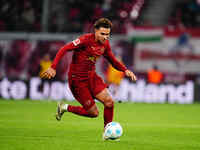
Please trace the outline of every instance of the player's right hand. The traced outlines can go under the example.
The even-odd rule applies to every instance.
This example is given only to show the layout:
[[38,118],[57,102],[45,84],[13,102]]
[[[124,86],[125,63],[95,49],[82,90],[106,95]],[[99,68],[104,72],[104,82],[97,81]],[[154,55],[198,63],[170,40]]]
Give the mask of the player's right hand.
[[39,77],[44,78],[50,79],[54,77],[55,77],[56,73],[56,70],[50,67],[48,69],[39,75],[41,76]]
[[132,81],[136,81],[137,79],[136,75],[131,71],[130,70],[126,70],[125,73],[126,76],[129,77]]

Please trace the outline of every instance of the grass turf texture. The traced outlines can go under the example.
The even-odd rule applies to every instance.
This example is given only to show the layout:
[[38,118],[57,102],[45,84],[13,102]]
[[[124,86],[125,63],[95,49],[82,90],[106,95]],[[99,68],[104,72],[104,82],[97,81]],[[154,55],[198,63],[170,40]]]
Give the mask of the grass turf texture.
[[[26,100],[22,101],[4,100],[0,100],[0,150],[54,150],[58,149],[67,150],[200,150],[200,104],[185,105],[169,104],[145,104],[123,103],[115,103],[115,115],[114,120],[121,123],[124,133],[119,142],[109,141],[102,141],[103,121],[103,107],[99,102],[98,105],[100,112],[100,117],[92,119],[78,116],[68,113],[65,114],[60,122],[56,121],[54,116],[56,108],[56,102],[50,101],[34,101]],[[71,104],[78,105],[76,102],[70,102]]]

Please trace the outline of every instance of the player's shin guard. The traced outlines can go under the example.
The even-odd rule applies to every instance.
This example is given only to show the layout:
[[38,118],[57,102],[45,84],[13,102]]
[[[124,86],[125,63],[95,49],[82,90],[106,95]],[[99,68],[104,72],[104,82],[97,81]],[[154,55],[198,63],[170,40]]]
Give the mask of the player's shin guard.
[[71,112],[78,115],[83,116],[90,117],[90,115],[88,113],[83,107],[79,106],[75,106],[69,105],[67,111],[70,112]]
[[113,118],[113,114],[114,106],[110,107],[104,107],[104,127],[110,122],[112,122]]

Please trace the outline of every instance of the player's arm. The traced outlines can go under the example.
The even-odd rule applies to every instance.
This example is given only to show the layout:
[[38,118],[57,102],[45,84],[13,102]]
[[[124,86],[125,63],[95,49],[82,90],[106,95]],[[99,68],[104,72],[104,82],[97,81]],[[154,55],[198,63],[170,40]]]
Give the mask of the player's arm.
[[109,43],[108,42],[107,48],[104,54],[104,57],[111,63],[114,68],[125,73],[126,76],[131,78],[132,81],[136,81],[137,79],[134,73],[126,68],[120,61],[118,61],[112,52],[111,48],[110,47]]
[[55,77],[56,73],[56,67],[59,62],[63,56],[64,56],[67,51],[71,51],[79,48],[84,45],[85,41],[86,41],[84,36],[82,36],[73,41],[68,43],[59,49],[57,53],[55,58],[54,59],[52,64],[51,67],[50,67],[39,76],[42,78],[46,78],[50,79],[54,77]]

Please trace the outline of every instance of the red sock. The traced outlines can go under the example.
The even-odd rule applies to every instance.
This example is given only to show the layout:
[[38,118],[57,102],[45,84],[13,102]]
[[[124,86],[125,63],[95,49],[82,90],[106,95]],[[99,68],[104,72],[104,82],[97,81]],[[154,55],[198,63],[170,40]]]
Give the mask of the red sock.
[[68,105],[67,111],[70,112],[71,112],[78,115],[83,116],[85,116],[90,117],[88,113],[84,108],[80,106],[76,106]]
[[104,107],[104,127],[110,122],[112,122],[113,118],[113,114],[114,106],[112,107]]

